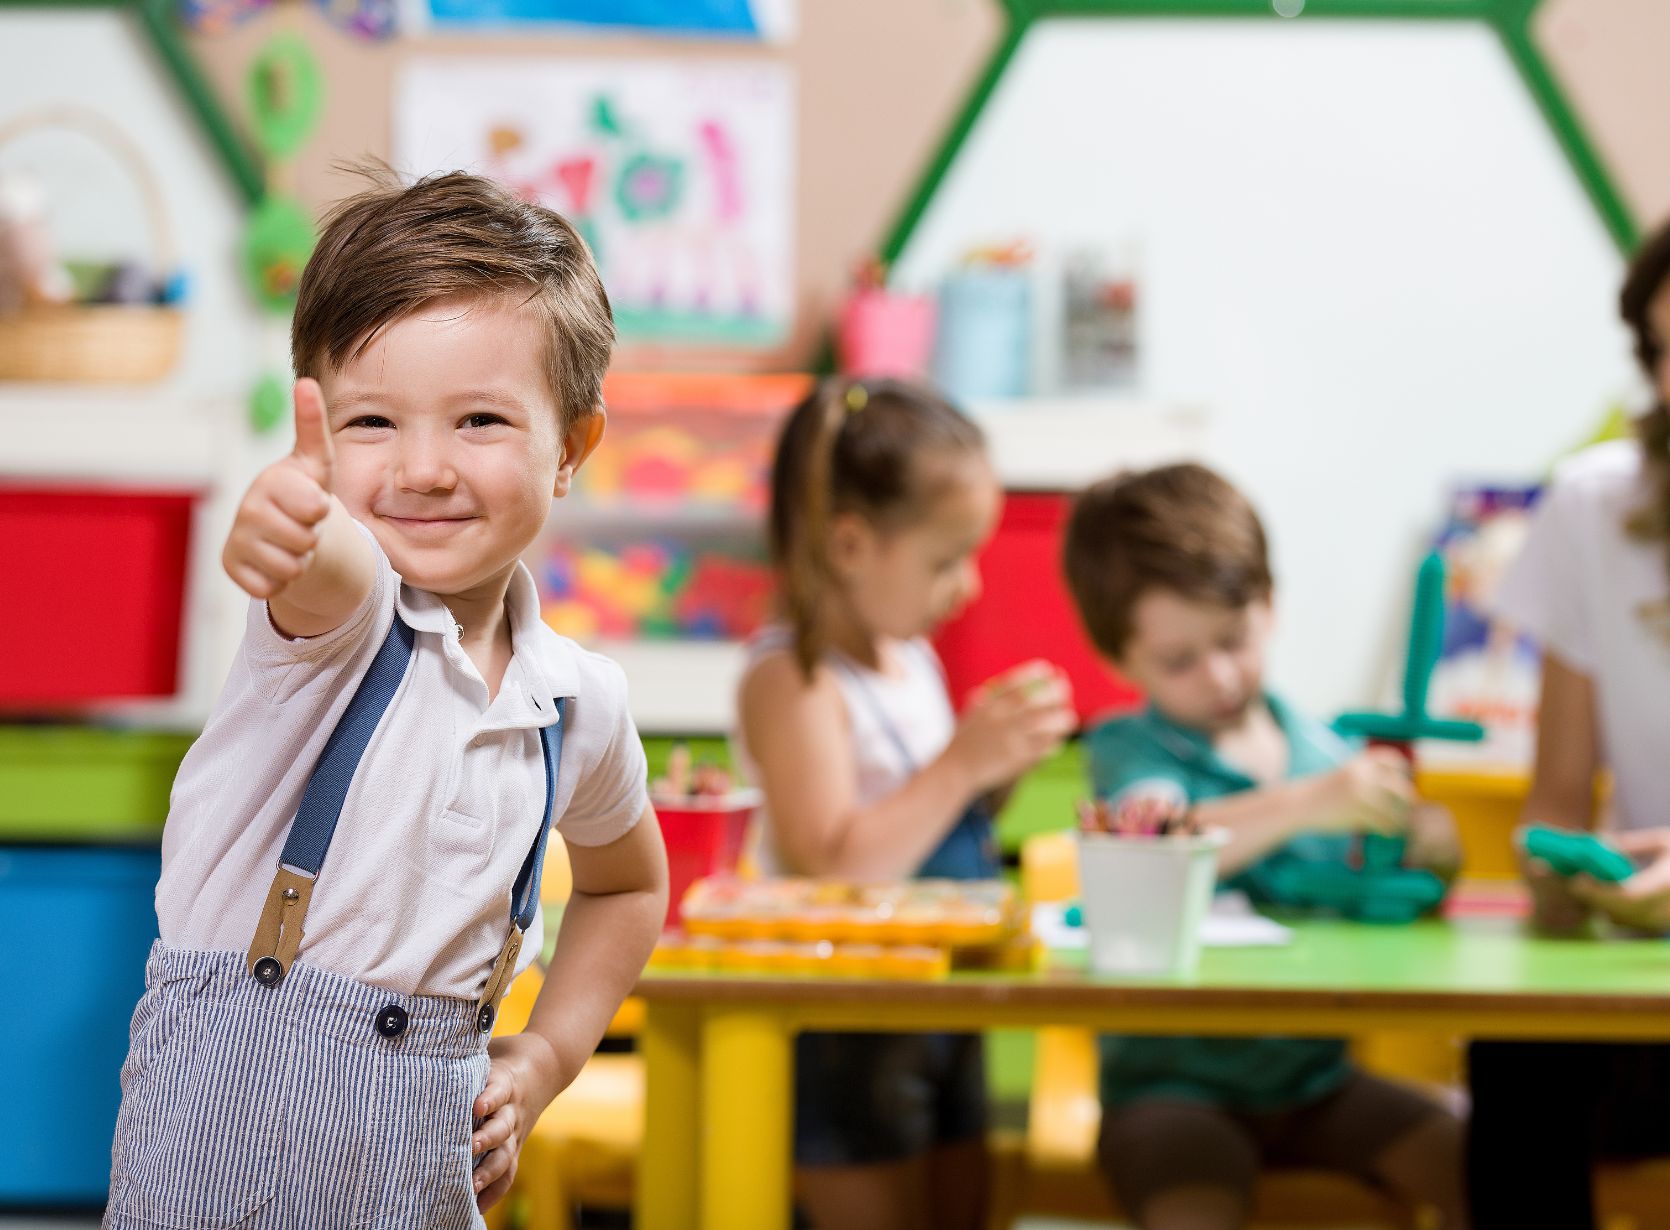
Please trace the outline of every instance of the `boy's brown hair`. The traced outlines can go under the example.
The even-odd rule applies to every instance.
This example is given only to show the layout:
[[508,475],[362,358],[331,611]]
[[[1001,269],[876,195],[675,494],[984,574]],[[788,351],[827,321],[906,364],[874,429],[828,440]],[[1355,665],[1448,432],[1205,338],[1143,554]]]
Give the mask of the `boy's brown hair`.
[[322,370],[341,367],[362,353],[384,327],[439,299],[511,295],[536,306],[548,323],[545,367],[564,430],[602,405],[602,384],[615,338],[611,306],[588,248],[574,227],[556,211],[520,200],[491,180],[461,172],[433,175],[402,187],[391,174],[369,172],[373,187],[338,204],[326,218],[320,240],[302,275],[292,329],[293,365],[297,376],[318,376]]
[[1132,614],[1139,599],[1151,589],[1167,589],[1185,598],[1235,609],[1269,597],[1273,588],[1265,534],[1254,508],[1232,484],[1204,466],[1189,462],[1116,477],[1091,485],[1075,502],[1065,535],[1064,564],[1066,576],[1083,624],[1096,648],[1110,659],[1120,658],[1132,633]]

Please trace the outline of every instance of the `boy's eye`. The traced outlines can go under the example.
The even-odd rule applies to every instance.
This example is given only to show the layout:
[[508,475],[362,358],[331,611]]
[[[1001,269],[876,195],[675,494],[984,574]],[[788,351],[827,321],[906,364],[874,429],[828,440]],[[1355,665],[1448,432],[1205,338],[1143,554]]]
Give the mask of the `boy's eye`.
[[373,415],[362,415],[354,418],[346,426],[351,427],[360,427],[378,429],[392,427],[392,422],[383,416]]
[[507,422],[502,416],[488,412],[478,412],[466,416],[462,422],[463,426],[468,427],[479,428]]

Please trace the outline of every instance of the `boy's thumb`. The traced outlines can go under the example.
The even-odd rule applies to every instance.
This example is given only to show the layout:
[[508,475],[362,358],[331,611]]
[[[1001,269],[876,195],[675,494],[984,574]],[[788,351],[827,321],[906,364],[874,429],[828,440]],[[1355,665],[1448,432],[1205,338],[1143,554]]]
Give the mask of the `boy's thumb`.
[[322,393],[316,380],[304,377],[296,382],[294,390],[295,426],[296,439],[293,454],[327,492],[331,492],[334,457]]

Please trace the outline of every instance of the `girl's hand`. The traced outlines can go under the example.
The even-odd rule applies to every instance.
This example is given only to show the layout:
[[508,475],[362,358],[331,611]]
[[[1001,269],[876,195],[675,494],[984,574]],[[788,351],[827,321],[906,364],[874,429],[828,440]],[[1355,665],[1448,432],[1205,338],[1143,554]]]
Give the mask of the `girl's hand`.
[[1670,827],[1609,833],[1605,837],[1613,846],[1642,864],[1636,873],[1619,883],[1608,884],[1583,875],[1572,877],[1569,884],[1572,895],[1596,909],[1619,926],[1651,934],[1662,934],[1670,929]]
[[271,599],[308,570],[320,541],[320,527],[332,508],[334,456],[322,395],[317,381],[303,377],[294,387],[296,442],[293,452],[263,470],[254,480],[239,507],[222,554],[223,567],[232,580],[255,599]]
[[975,691],[945,754],[960,763],[970,779],[976,795],[1008,783],[1054,752],[1077,725],[1071,702],[1071,688],[1065,676],[1050,663],[1034,659],[987,682]]
[[1388,834],[1405,832],[1415,793],[1403,755],[1391,748],[1369,748],[1328,773],[1312,779],[1315,785],[1305,827],[1338,832],[1367,831]]
[[530,1031],[492,1039],[488,1047],[491,1060],[487,1080],[472,1109],[477,1125],[472,1136],[472,1154],[476,1159],[474,1182],[478,1208],[484,1212],[508,1193],[515,1175],[520,1149],[545,1107],[572,1078],[562,1075],[555,1051],[543,1037]]

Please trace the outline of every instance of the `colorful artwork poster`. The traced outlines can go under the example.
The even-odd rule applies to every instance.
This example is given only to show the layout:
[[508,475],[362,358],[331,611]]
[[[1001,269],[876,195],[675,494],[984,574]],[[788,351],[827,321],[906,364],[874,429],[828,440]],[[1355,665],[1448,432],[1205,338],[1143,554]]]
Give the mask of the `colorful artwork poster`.
[[409,7],[420,9],[415,19],[439,32],[558,26],[576,26],[654,34],[727,38],[781,42],[793,37],[797,0],[408,0]]
[[576,224],[593,250],[609,291],[622,341],[765,347],[785,338],[793,312],[793,78],[780,65],[710,61],[460,60],[418,60],[406,66],[397,85],[395,155],[399,169],[414,174],[462,168],[493,176],[524,198],[555,208]]
[[1536,483],[1462,484],[1452,491],[1445,521],[1433,542],[1445,559],[1447,579],[1444,643],[1430,683],[1429,705],[1434,713],[1476,720],[1485,726],[1484,743],[1422,746],[1424,759],[1528,768],[1533,755],[1537,698],[1540,684],[1540,657],[1534,642],[1494,615],[1496,589],[1524,543],[1531,511],[1542,491]]

